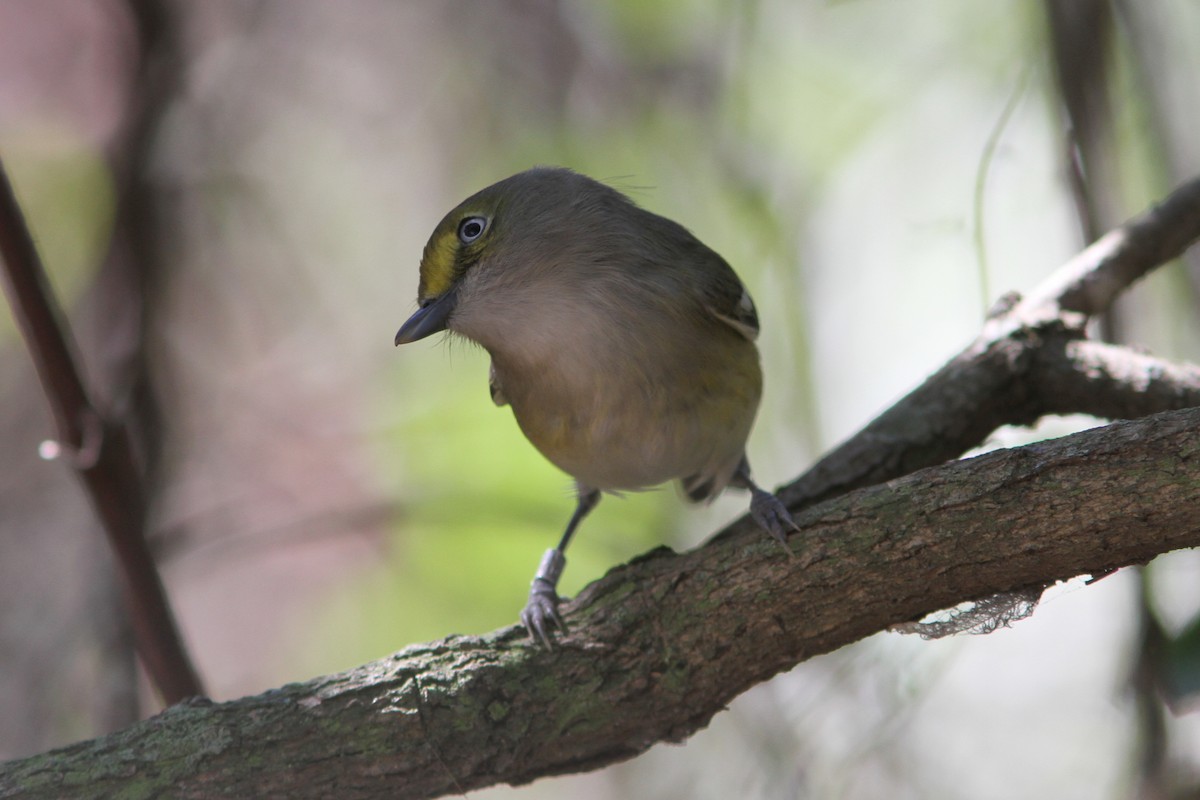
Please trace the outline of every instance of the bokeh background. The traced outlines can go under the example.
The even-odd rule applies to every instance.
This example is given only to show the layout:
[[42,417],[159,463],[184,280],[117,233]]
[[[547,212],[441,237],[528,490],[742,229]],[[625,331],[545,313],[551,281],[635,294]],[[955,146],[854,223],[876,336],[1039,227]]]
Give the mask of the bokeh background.
[[[976,335],[987,307],[1006,291],[1030,289],[1087,241],[1200,170],[1200,6],[1191,0],[844,0],[494,0],[207,0],[0,0],[0,154],[12,176],[98,392],[134,422],[154,496],[153,539],[184,634],[212,696],[228,699],[381,657],[405,644],[513,623],[542,550],[554,543],[572,507],[569,481],[541,459],[487,395],[485,355],[465,343],[429,341],[394,350],[391,337],[415,306],[416,272],[423,242],[443,213],[475,189],[534,164],[564,164],[627,189],[642,205],[681,221],[734,265],[757,298],[768,385],[749,453],[764,485],[786,482],[916,384]],[[695,738],[600,772],[478,792],[489,798],[1004,798],[1195,797],[1200,790],[1200,722],[1187,712],[1200,680],[1200,557],[1188,551],[1086,586],[1079,580],[1055,589],[1032,618],[993,635],[928,642],[886,633],[810,662],[744,695]],[[54,427],[7,309],[0,323],[0,757],[15,757],[122,726],[159,708],[138,673],[103,538],[68,468],[37,456]],[[744,510],[744,496],[689,509],[672,488],[603,502],[572,546],[565,593],[657,544],[689,548]],[[1106,334],[1175,359],[1200,360],[1197,269],[1180,264],[1161,270],[1134,290],[1107,324]],[[1094,425],[1095,420],[1055,418],[1034,431],[1000,431],[994,446]]]

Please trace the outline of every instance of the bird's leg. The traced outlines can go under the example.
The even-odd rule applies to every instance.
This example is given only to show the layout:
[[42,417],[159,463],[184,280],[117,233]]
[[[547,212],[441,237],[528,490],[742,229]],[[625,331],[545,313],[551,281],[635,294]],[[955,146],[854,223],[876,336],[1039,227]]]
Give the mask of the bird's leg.
[[787,536],[790,531],[800,530],[784,505],[777,497],[761,488],[751,479],[748,461],[743,457],[729,485],[748,489],[751,494],[750,514],[757,524],[785,547],[791,556],[793,552],[787,546]]
[[546,551],[532,582],[528,600],[521,614],[521,619],[531,638],[539,642],[548,649],[553,649],[552,630],[556,627],[565,634],[566,628],[558,610],[559,597],[556,592],[557,583],[565,566],[565,550],[577,527],[599,501],[601,493],[597,490],[581,486],[578,489],[577,506],[557,547]]

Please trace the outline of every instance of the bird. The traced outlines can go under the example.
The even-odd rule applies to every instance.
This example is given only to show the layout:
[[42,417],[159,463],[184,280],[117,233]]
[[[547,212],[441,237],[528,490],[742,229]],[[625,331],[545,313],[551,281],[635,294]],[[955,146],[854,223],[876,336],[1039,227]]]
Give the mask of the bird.
[[614,187],[564,167],[535,167],[499,181],[470,196],[443,217],[425,244],[419,268],[418,307],[394,336],[397,347],[445,331],[480,345],[490,356],[489,389],[496,406],[510,406],[520,430],[541,454],[574,480],[577,503],[557,546],[544,552],[520,618],[532,642],[553,650],[555,632],[566,635],[557,589],[568,543],[603,495],[643,490],[677,480],[689,501],[709,501],[729,486],[749,490],[751,516],[763,530],[783,543],[796,524],[784,504],[753,481],[745,449],[762,394],[763,377],[756,343],[760,325],[752,298],[730,265],[679,223],[644,209]]

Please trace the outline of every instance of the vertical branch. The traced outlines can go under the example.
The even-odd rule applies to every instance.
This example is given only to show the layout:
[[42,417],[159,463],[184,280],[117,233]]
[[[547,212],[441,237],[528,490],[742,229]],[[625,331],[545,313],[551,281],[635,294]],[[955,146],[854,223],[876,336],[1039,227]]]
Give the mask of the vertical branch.
[[1101,195],[1099,187],[1115,185],[1111,163],[1112,122],[1109,90],[1113,20],[1109,3],[1090,0],[1046,0],[1046,9],[1058,91],[1063,104],[1067,144],[1067,173],[1084,243],[1091,243],[1115,223],[1113,203]]
[[128,430],[119,420],[105,418],[92,403],[79,370],[72,339],[50,290],[46,275],[6,173],[0,163],[0,258],[3,262],[4,287],[17,322],[31,354],[57,424],[60,443],[65,447],[104,527],[121,572],[123,594],[130,613],[138,652],[151,678],[168,704],[202,692],[199,680],[185,652],[145,538],[145,493],[138,471]]
[[[153,168],[162,122],[184,81],[185,61],[179,6],[166,0],[126,0],[125,6],[136,37],[131,41],[132,70],[121,122],[107,148],[117,199],[109,247],[81,310],[80,325],[86,326],[87,355],[94,401],[112,415],[119,417],[128,431],[137,465],[146,518],[142,526],[153,545],[154,515],[165,482],[163,390],[171,385],[167,360],[152,361],[156,313],[171,263],[163,254],[168,210]],[[107,563],[90,570],[100,596],[91,616],[107,683],[97,694],[97,723],[109,729],[123,716],[138,718],[135,659],[136,639],[116,579]]]

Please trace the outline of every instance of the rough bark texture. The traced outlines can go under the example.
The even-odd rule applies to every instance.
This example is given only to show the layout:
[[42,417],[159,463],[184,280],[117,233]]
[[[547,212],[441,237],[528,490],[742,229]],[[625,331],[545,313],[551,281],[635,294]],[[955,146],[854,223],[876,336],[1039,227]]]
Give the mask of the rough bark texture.
[[824,503],[801,514],[793,559],[743,521],[729,536],[681,556],[662,549],[612,571],[567,607],[572,632],[552,654],[533,647],[515,626],[480,638],[456,637],[412,648],[354,670],[223,704],[188,703],[117,734],[9,764],[0,771],[0,795],[7,797],[261,797],[420,798],[600,766],[638,754],[657,741],[678,741],[702,727],[738,693],[800,661],[962,600],[1147,561],[1158,553],[1200,544],[1200,408],[1154,416],[932,468]]

